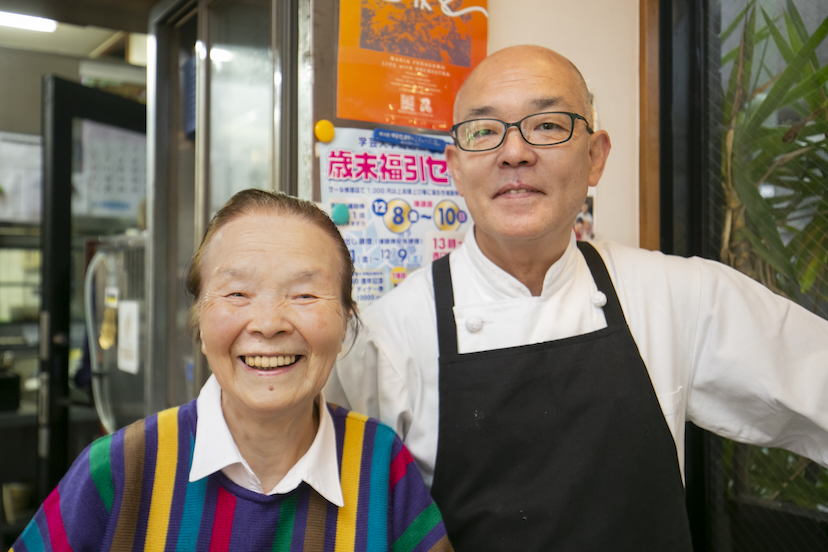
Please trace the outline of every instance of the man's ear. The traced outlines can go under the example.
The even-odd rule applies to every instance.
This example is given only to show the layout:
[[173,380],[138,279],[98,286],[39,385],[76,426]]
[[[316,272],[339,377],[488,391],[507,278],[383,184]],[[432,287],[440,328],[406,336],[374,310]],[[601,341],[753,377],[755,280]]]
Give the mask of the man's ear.
[[589,186],[596,186],[602,176],[611,147],[611,143],[609,135],[605,130],[599,130],[590,136],[589,143],[590,170],[589,173]]
[[462,179],[458,177],[458,166],[460,153],[458,149],[455,145],[447,145],[445,151],[448,169],[449,173],[460,196],[464,196]]

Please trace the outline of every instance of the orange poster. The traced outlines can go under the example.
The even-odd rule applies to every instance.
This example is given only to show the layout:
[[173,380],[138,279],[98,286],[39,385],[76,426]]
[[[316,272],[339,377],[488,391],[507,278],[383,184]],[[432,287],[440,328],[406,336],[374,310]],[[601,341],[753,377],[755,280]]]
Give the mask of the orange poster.
[[337,114],[339,118],[448,131],[452,123],[452,107],[455,94],[470,71],[487,55],[487,0],[340,0],[340,14],[337,91]]

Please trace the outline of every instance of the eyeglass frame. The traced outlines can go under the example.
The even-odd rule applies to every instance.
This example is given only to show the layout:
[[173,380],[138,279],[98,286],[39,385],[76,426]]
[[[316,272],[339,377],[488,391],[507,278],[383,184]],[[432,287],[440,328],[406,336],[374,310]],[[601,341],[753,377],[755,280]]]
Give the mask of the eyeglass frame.
[[[463,151],[474,153],[480,153],[494,150],[500,147],[504,142],[509,128],[516,127],[522,139],[528,144],[534,147],[542,147],[553,146],[568,142],[574,134],[575,122],[579,119],[584,121],[586,125],[586,129],[590,135],[594,134],[594,130],[590,127],[589,123],[585,117],[577,113],[561,111],[554,111],[552,112],[541,112],[528,115],[516,122],[510,123],[497,119],[491,118],[482,118],[466,120],[451,126],[450,130],[456,146]],[[530,118],[536,116],[546,114],[564,114],[569,116],[572,122],[569,137],[565,140],[549,144],[534,144],[527,139],[522,130],[521,123]],[[457,131],[460,126],[469,123],[482,120],[495,121],[504,124],[504,131],[500,141],[495,147],[479,150],[471,150],[463,148],[459,143],[457,136]]]

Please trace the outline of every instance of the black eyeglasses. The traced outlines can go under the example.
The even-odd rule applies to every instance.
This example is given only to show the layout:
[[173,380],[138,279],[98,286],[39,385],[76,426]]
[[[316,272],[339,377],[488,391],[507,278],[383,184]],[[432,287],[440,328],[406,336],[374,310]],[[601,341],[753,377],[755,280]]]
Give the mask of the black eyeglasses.
[[530,115],[514,123],[508,123],[495,119],[477,119],[466,121],[453,125],[451,129],[456,145],[464,151],[476,152],[489,151],[497,148],[503,143],[509,127],[517,127],[523,139],[529,144],[535,146],[548,146],[564,143],[572,138],[576,119],[582,120],[587,124],[586,129],[590,135],[594,132],[585,118],[578,114],[567,112],[545,112]]

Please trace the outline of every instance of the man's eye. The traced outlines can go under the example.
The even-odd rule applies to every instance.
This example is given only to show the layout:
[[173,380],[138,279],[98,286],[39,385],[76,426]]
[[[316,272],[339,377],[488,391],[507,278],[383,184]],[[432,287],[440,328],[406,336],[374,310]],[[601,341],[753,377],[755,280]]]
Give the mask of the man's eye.
[[236,297],[241,298],[245,297],[244,293],[240,292],[233,292],[229,294],[228,293],[228,297]]
[[479,129],[470,134],[470,138],[473,139],[481,138],[489,135],[493,133],[491,129]]
[[297,296],[297,298],[302,299],[312,299],[316,298],[316,296],[311,294],[301,294]]
[[547,131],[552,131],[556,130],[560,128],[556,123],[550,122],[544,122],[546,123],[541,123],[541,125],[539,125],[538,130]]

